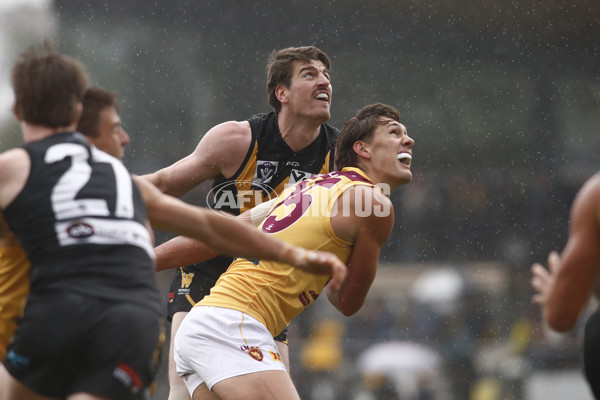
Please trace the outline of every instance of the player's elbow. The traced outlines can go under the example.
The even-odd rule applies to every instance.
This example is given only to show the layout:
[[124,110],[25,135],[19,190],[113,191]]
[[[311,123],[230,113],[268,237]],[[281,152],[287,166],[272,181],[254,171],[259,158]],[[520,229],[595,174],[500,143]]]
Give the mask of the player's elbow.
[[343,301],[343,299],[340,299],[342,300],[338,303],[337,308],[344,316],[348,317],[354,315],[362,306],[364,302],[362,301],[351,300],[347,301]]
[[578,316],[570,313],[562,313],[554,312],[547,310],[544,317],[546,322],[551,329],[555,331],[564,333],[570,331],[574,327],[578,320]]

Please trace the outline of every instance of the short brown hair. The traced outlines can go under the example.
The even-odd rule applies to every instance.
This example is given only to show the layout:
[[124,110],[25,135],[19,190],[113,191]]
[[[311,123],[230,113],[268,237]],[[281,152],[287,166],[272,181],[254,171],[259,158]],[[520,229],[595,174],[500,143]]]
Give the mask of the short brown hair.
[[15,109],[21,119],[31,124],[47,126],[53,128],[68,126],[77,120],[78,116],[77,104],[82,100],[88,82],[83,65],[74,59],[54,52],[47,41],[38,49],[35,45],[22,53],[14,65],[11,72],[11,82],[15,97]]
[[90,87],[85,92],[83,99],[83,111],[76,130],[80,132],[86,136],[94,138],[99,136],[99,132],[98,129],[100,121],[100,112],[108,107],[114,107],[118,112],[119,110],[116,94],[105,89],[97,87]]
[[304,46],[300,47],[291,47],[279,50],[274,50],[270,56],[267,65],[267,79],[268,99],[269,103],[278,114],[281,109],[281,104],[276,95],[275,90],[280,84],[288,89],[291,83],[294,62],[299,61],[321,61],[328,70],[330,69],[330,61],[327,55],[321,50],[313,46]]
[[346,167],[358,167],[358,158],[353,148],[355,142],[360,141],[367,141],[373,134],[378,126],[384,124],[381,117],[388,117],[400,123],[400,114],[394,107],[380,103],[376,103],[364,107],[346,121],[336,141],[334,164],[336,170],[340,170]]

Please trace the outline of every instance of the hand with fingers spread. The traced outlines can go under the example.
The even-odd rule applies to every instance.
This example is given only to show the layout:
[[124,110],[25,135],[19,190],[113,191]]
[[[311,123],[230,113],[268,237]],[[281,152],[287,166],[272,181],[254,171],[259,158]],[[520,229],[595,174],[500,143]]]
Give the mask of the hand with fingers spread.
[[531,285],[536,292],[532,297],[532,302],[539,304],[543,307],[546,303],[549,294],[552,290],[554,284],[556,272],[557,272],[561,261],[559,254],[555,250],[548,255],[548,270],[542,265],[538,263],[534,263],[531,268],[531,271],[533,276],[531,280]]

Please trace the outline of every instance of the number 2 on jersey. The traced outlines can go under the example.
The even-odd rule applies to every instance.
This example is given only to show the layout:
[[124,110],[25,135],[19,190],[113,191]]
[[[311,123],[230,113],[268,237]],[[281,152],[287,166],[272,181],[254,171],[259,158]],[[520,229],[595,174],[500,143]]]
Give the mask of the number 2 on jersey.
[[[80,190],[89,182],[92,175],[92,168],[88,161],[89,155],[87,148],[82,145],[73,143],[62,143],[49,147],[45,156],[45,162],[49,164],[63,160],[67,157],[71,157],[71,165],[58,181],[52,190],[51,199],[53,210],[57,220],[62,220],[87,216],[111,216],[106,200],[97,198],[77,199],[76,197]],[[92,159],[111,165],[115,176],[117,192],[115,216],[125,218],[132,218],[134,214],[131,177],[126,169],[120,161],[92,146]]]

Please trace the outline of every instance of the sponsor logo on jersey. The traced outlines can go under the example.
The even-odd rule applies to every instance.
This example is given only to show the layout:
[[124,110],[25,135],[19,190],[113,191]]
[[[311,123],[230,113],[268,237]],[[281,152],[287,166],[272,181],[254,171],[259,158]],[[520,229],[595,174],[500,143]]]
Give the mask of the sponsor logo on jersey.
[[28,357],[18,354],[13,350],[9,350],[6,355],[6,362],[13,366],[16,369],[22,369],[26,367],[30,364],[30,360]]
[[131,393],[138,393],[143,387],[141,379],[132,367],[128,365],[123,363],[119,363],[113,371],[112,375],[124,385],[130,389]]
[[[267,197],[265,201],[271,200],[275,196],[273,188],[265,184],[248,181],[228,181],[215,186],[208,192],[206,200],[209,208],[215,210],[227,209],[242,210],[253,207],[263,202],[263,196]],[[243,188],[249,188],[245,191]]]
[[277,361],[282,362],[282,360],[280,354],[270,350],[268,351],[271,357],[274,361]]
[[292,169],[291,173],[290,173],[288,185],[291,185],[304,180],[313,176],[314,174],[308,172],[302,171],[296,169]]
[[68,235],[73,238],[80,239],[91,237],[94,233],[94,229],[91,225],[84,222],[78,221],[68,226],[66,230]]

